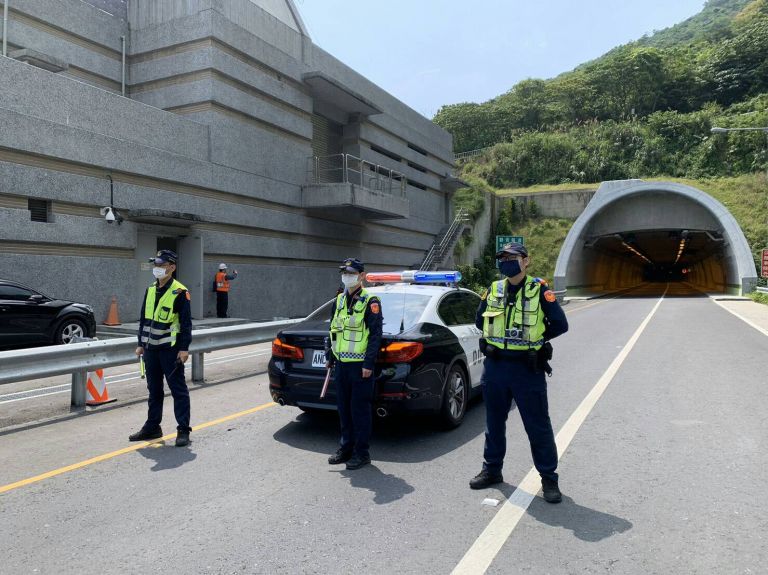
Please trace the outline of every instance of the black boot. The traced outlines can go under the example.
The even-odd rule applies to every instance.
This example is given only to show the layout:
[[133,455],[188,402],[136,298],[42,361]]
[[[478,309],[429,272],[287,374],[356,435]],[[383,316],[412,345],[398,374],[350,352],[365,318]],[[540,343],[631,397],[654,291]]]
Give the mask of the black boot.
[[175,442],[175,447],[181,447],[189,445],[190,441],[190,433],[187,431],[178,431],[177,436]]
[[480,473],[470,480],[470,489],[483,489],[495,484],[502,483],[503,481],[503,475],[499,472],[494,473],[484,469]]
[[163,435],[162,429],[159,427],[154,431],[148,431],[143,428],[139,431],[130,435],[129,437],[129,441],[146,441],[161,438]]
[[561,502],[562,498],[562,494],[560,490],[559,491],[558,481],[546,478],[542,478],[542,483],[543,497],[547,502],[552,503],[557,503]]
[[339,448],[335,453],[328,458],[328,463],[332,465],[344,463],[351,459],[352,455],[351,452]]
[[353,455],[346,464],[346,470],[355,470],[360,468],[372,462],[369,456]]

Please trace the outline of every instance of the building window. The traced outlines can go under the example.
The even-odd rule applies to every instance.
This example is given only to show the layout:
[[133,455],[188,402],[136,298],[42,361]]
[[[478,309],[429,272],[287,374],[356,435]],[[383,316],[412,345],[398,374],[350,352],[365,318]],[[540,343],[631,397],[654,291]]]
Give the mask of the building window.
[[409,185],[415,188],[427,191],[427,187],[424,185],[416,182],[412,180],[408,179],[407,181],[408,185]]
[[428,156],[428,152],[410,143],[408,143],[408,148],[424,156]]
[[28,198],[28,209],[31,215],[31,221],[42,222],[51,222],[51,201]]
[[370,147],[372,151],[373,151],[388,158],[397,162],[401,162],[402,158],[386,150],[375,145],[371,145]]
[[410,162],[408,162],[408,166],[420,172],[425,173],[427,172],[427,169],[417,164]]

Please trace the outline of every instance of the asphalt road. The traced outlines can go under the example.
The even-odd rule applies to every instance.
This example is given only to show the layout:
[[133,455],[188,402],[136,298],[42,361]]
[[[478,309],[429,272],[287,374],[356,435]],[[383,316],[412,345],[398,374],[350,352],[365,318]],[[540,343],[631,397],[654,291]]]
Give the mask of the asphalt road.
[[[338,426],[335,416],[316,417],[270,403],[266,380],[253,356],[223,364],[220,379],[192,391],[193,425],[212,424],[194,432],[191,448],[176,449],[171,441],[138,447],[127,442],[127,435],[142,424],[146,406],[137,401],[123,407],[15,424],[0,432],[0,573],[498,573],[744,574],[766,572],[768,507],[763,495],[768,479],[765,372],[768,338],[709,300],[672,289],[662,301],[658,292],[633,292],[621,298],[568,304],[570,332],[555,341],[554,375],[549,382],[549,407],[561,452],[560,472],[564,503],[550,506],[537,495],[529,449],[517,413],[510,413],[504,484],[498,489],[471,491],[467,484],[482,464],[484,406],[476,401],[460,429],[438,432],[429,420],[397,419],[377,421],[372,442],[373,465],[354,472],[325,462],[336,446]],[[174,430],[171,399],[166,404],[166,433]],[[483,505],[484,497],[500,500],[498,507]]]

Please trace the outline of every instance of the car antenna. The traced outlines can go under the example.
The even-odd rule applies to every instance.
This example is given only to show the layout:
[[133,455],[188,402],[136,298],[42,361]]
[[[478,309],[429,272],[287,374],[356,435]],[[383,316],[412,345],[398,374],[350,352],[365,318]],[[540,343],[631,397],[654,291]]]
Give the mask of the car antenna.
[[405,304],[406,302],[406,287],[404,284],[403,289],[403,293],[402,310],[400,327],[399,334],[403,333],[404,329]]

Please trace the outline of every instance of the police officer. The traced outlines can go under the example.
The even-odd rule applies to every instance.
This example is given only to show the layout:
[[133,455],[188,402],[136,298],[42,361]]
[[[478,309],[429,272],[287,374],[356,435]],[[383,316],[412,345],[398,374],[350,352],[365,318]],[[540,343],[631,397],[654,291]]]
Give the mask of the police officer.
[[215,277],[215,290],[217,298],[217,318],[227,318],[228,304],[228,294],[230,290],[230,281],[236,279],[238,275],[237,270],[234,270],[233,275],[227,274],[228,266],[224,263],[219,263],[219,270]]
[[351,258],[344,261],[340,267],[341,279],[345,290],[338,295],[332,310],[329,341],[330,349],[326,354],[328,367],[334,366],[334,378],[341,431],[340,446],[336,453],[329,457],[329,464],[346,463],[346,468],[353,471],[370,463],[369,446],[372,424],[372,403],[374,391],[374,365],[380,346],[383,322],[380,300],[361,287],[365,276],[363,263],[357,259]]
[[164,397],[163,375],[166,379],[174,400],[174,410],[177,423],[176,447],[189,445],[190,425],[190,396],[185,380],[184,365],[187,360],[192,328],[190,298],[187,288],[173,277],[177,262],[177,256],[172,250],[161,250],[150,260],[154,265],[153,274],[157,281],[146,290],[139,323],[139,345],[136,349],[135,354],[144,358],[148,391],[148,418],[141,430],[129,436],[129,441],[143,441],[162,437],[161,423]]
[[529,439],[534,463],[542,479],[543,497],[552,504],[562,500],[556,470],[558,461],[557,450],[548,410],[545,371],[551,373],[548,362],[551,356],[551,346],[548,341],[568,331],[567,320],[553,293],[542,280],[525,275],[531,260],[523,244],[513,242],[505,245],[496,255],[504,279],[494,282],[484,295],[476,315],[476,326],[484,331],[481,348],[486,356],[482,384],[486,415],[486,427],[483,469],[470,482],[471,489],[481,489],[503,481],[502,469],[506,448],[506,422],[512,401],[515,401]]

